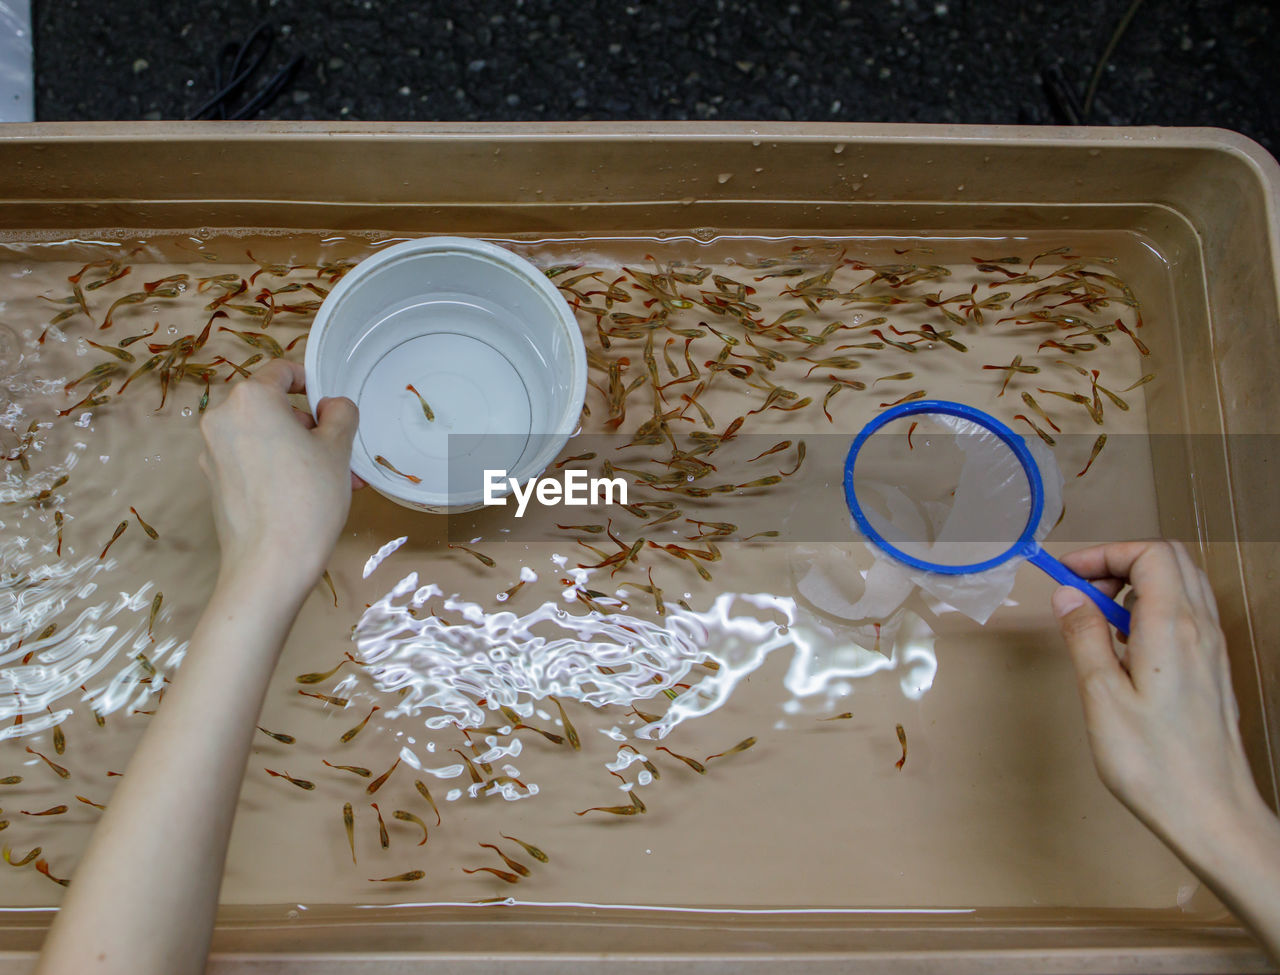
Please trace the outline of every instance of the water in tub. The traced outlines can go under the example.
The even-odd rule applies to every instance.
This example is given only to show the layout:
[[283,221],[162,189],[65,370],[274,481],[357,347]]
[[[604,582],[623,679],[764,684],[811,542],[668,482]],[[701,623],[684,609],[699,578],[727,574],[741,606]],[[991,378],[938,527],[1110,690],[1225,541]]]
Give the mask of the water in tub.
[[[448,518],[409,512],[369,490],[358,494],[338,549],[290,635],[261,715],[262,734],[248,763],[222,893],[226,904],[385,904],[483,900],[737,908],[922,909],[1059,906],[1179,910],[1196,881],[1098,782],[1086,746],[1073,675],[1046,604],[1052,584],[1028,568],[985,626],[924,593],[868,616],[864,578],[873,558],[850,530],[838,480],[851,436],[886,404],[917,395],[968,401],[1051,446],[1066,479],[1066,511],[1049,548],[1159,533],[1162,520],[1144,433],[1178,429],[1177,367],[1164,264],[1135,237],[1083,233],[1062,237],[804,240],[738,236],[506,241],[549,273],[578,313],[592,366],[582,427],[554,467],[628,479],[630,505],[497,507]],[[352,262],[386,244],[384,236],[211,235],[11,241],[0,252],[0,501],[0,770],[5,842],[19,856],[38,844],[56,877],[73,875],[78,856],[181,656],[216,574],[218,553],[199,456],[199,413],[276,351],[299,360],[315,307]],[[6,869],[5,906],[54,905],[63,891],[29,866]],[[179,346],[219,309],[228,313],[197,352]],[[354,866],[343,820],[344,803],[354,806]],[[370,883],[418,869],[421,882]],[[305,792],[265,768],[315,782]],[[381,847],[375,797],[391,840]],[[516,874],[487,842],[528,870]],[[399,760],[374,797],[368,788]]]

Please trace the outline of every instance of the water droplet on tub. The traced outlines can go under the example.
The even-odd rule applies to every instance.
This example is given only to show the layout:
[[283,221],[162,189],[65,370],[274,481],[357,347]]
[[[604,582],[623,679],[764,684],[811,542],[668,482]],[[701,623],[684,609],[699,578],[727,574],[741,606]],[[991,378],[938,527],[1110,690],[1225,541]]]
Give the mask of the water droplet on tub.
[[167,334],[172,335],[177,334],[178,330],[179,329],[175,326],[170,325],[166,330]]
[[191,416],[193,411],[190,407],[184,407],[181,412],[182,416],[187,417]]
[[837,144],[833,149],[834,154],[840,154],[844,152],[845,146],[844,144]]
[[732,179],[733,174],[729,172],[723,172],[717,175],[717,182],[722,185],[726,183]]

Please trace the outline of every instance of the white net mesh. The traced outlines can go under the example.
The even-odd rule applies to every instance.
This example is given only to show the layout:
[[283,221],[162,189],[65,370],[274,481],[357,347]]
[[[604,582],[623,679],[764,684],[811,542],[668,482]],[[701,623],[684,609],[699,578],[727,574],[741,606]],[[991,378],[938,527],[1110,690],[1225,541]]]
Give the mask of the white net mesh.
[[[865,442],[854,463],[853,484],[857,500],[873,530],[890,544],[913,558],[952,568],[976,565],[1006,554],[1025,532],[1033,509],[1032,483],[1016,453],[994,432],[971,421],[939,412],[904,417],[885,425]],[[944,573],[920,570],[899,561],[868,540],[876,561],[868,576],[864,595],[845,615],[884,619],[892,614],[916,586],[948,606],[983,624],[1010,593],[1020,559],[1013,557],[981,572]],[[1062,476],[1051,453],[1037,443],[1026,442],[1041,478],[1043,509],[1031,536],[1038,542],[1053,528],[1062,513]]]

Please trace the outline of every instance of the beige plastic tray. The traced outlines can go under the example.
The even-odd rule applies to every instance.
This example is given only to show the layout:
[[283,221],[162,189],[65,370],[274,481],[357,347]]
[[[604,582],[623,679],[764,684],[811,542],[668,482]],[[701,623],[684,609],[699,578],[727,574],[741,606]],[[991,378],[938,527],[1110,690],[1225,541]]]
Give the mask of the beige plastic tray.
[[[1233,664],[1245,740],[1260,788],[1275,805],[1280,719],[1280,627],[1270,611],[1280,599],[1273,451],[1266,435],[1280,432],[1273,392],[1280,351],[1272,336],[1277,318],[1279,168],[1266,152],[1239,134],[1211,129],[1087,129],[742,123],[535,125],[145,123],[7,126],[0,134],[0,232],[18,237],[27,231],[247,227],[475,234],[556,233],[618,234],[710,228],[780,235],[1118,230],[1141,234],[1171,265],[1181,347],[1199,357],[1185,369],[1185,401],[1217,403],[1194,433],[1231,435],[1202,449],[1227,452],[1217,483],[1202,484],[1201,536],[1217,541],[1204,547],[1214,578],[1241,578],[1220,593]],[[213,970],[385,972],[414,970],[534,972],[696,970],[894,971],[945,966],[948,971],[1258,971],[1268,965],[1250,938],[1229,920],[1176,922],[1164,914],[990,909],[957,916],[669,913],[525,907],[496,911],[379,911],[377,921],[333,907],[284,924],[238,909],[225,912],[215,937]],[[0,911],[0,973],[26,971],[47,923],[47,911]]]

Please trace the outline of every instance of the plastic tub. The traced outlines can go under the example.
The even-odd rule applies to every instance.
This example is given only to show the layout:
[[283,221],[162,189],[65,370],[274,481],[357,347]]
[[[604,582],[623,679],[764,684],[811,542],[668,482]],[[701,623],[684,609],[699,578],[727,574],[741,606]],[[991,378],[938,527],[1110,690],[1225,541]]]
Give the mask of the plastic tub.
[[[563,297],[540,271],[512,252],[486,242],[437,236],[393,245],[362,261],[343,278],[324,301],[312,326],[305,356],[311,408],[326,396],[345,396],[355,401],[361,413],[351,469],[384,496],[426,512],[465,511],[483,504],[485,470],[498,470],[521,480],[540,475],[578,425],[586,384],[586,364],[581,332]],[[435,403],[424,405],[413,390],[420,390]]]
[[[1277,166],[1258,146],[1231,132],[1199,130],[715,124],[553,125],[157,124],[12,126],[0,133],[0,219],[9,235],[61,237],[68,229],[254,227],[538,237],[688,234],[699,241],[723,231],[766,235],[1006,236],[1023,232],[1100,232],[1134,239],[1168,266],[1168,321],[1181,353],[1180,384],[1147,404],[1153,432],[1181,435],[1153,448],[1157,493],[1183,491],[1188,463],[1196,472],[1192,505],[1173,505],[1161,529],[1194,538],[1218,590],[1247,750],[1260,788],[1275,805],[1280,694],[1280,630],[1270,609],[1280,600],[1280,578],[1274,573],[1280,529],[1272,496],[1277,418],[1273,394],[1280,350],[1269,338],[1277,317]],[[943,964],[953,971],[1263,971],[1269,966],[1253,942],[1226,915],[1193,911],[986,903],[977,869],[970,876],[975,907],[826,910],[627,910],[585,905],[479,911],[464,907],[361,910],[351,905],[226,907],[214,938],[214,971],[269,965],[279,971],[395,971],[427,962],[444,971],[639,971],[682,962],[699,971],[892,971]],[[17,904],[0,921],[0,972],[26,971],[49,914]],[[928,837],[960,862],[983,864],[970,824],[957,820],[945,836]],[[956,706],[952,739],[1021,712]],[[1012,733],[1008,754],[1033,770],[1053,742]],[[816,816],[821,810],[753,793],[744,814],[761,804],[781,817]],[[740,887],[766,893],[777,878],[755,872],[749,859],[725,866],[741,872]],[[1026,844],[1028,875],[1051,836],[1018,835],[1006,841]],[[813,871],[813,889],[834,889],[852,879]],[[1075,714],[1075,701],[1045,699],[1038,706]],[[1015,632],[1002,635],[1001,652],[1012,654]],[[892,870],[892,843],[876,843]],[[703,844],[722,840],[718,830],[696,837]],[[836,831],[814,839],[838,844]]]

